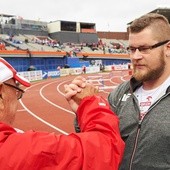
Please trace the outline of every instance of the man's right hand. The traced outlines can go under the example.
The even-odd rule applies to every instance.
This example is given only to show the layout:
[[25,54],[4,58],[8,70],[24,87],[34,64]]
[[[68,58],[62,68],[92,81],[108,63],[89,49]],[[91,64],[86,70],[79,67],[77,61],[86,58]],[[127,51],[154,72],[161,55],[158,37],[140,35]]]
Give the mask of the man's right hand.
[[83,87],[81,91],[75,94],[72,98],[75,102],[79,105],[82,99],[88,96],[92,96],[97,94],[98,92],[98,88],[93,85],[94,84],[86,83],[85,87],[84,88]]
[[94,84],[86,83],[86,79],[80,76],[79,76],[77,77],[73,80],[71,84],[67,85],[65,85],[65,96],[71,107],[74,112],[76,112],[81,101],[84,97],[96,95],[98,91],[98,88],[93,85]]

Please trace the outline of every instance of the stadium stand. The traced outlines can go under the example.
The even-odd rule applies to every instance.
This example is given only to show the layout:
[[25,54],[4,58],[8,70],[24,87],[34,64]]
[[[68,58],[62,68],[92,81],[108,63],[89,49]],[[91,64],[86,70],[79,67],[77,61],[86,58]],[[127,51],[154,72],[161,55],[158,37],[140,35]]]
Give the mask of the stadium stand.
[[[93,65],[94,61],[102,61],[102,65],[122,64],[130,62],[129,57],[127,53],[126,47],[128,46],[128,36],[127,32],[97,32],[95,23],[89,23],[69,21],[62,21],[60,20],[48,23],[46,22],[30,20],[23,19],[22,17],[18,17],[14,15],[0,14],[0,56],[5,58],[19,71],[24,71],[28,69],[32,64],[37,69],[43,70],[48,69],[56,69],[58,66],[63,67],[66,65],[70,65],[72,67],[81,67],[83,62],[84,65]],[[164,15],[170,20],[170,8],[158,8],[150,12],[155,13],[159,13]],[[131,22],[126,25],[128,26]],[[76,62],[79,60],[81,62]]]

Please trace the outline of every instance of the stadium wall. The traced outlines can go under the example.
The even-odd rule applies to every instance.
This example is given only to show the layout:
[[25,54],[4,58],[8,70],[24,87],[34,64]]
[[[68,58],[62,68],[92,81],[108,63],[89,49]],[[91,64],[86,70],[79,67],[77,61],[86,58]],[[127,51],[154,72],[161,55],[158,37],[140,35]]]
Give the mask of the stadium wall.
[[124,40],[128,40],[128,33],[126,32],[97,32],[98,37],[101,38],[111,39]]
[[36,71],[37,70],[56,70],[58,66],[62,66],[66,65],[66,59],[62,58],[54,58],[50,57],[46,58],[47,57],[43,58],[45,57],[41,58],[42,57],[31,58],[27,58],[23,57],[25,58],[13,57],[15,58],[11,57],[5,57],[5,58],[16,70],[21,72],[22,71],[28,71],[30,67],[34,67]]
[[[36,69],[40,69],[42,70],[47,69],[51,70],[52,69],[56,69],[58,66],[63,67],[66,65],[68,65],[68,61],[66,56],[66,52],[57,52],[37,51],[31,51],[29,54],[28,51],[14,50],[8,51],[10,50],[0,50],[0,57],[6,58],[8,62],[12,64],[17,71],[26,71],[29,67],[33,65]],[[129,55],[127,54],[103,54],[85,53],[79,53],[77,54],[77,58],[79,61],[78,65],[75,66],[80,66],[93,63],[93,61],[102,60],[103,65],[121,64],[130,63]],[[71,58],[72,57],[68,58],[71,59]]]
[[26,30],[22,29],[8,28],[0,28],[0,32],[1,34],[14,35],[24,34],[28,35],[43,36],[48,36],[48,32],[47,31],[37,30]]
[[97,43],[98,41],[98,35],[95,33],[80,33],[79,36],[79,43],[86,43],[84,42],[89,43]]
[[79,43],[79,33],[73,32],[54,32],[56,33],[51,33],[49,34],[52,39],[55,39],[61,42],[62,43],[72,42],[73,43]]
[[62,43],[65,43],[70,42],[79,44],[82,43],[97,43],[98,41],[98,37],[96,33],[85,33],[69,32],[63,31],[61,32],[57,32],[49,34],[52,39],[54,39],[58,40]]
[[[58,66],[62,68],[66,68],[70,67],[71,68],[79,67],[81,68],[84,64],[84,66],[88,66],[92,65],[98,61],[101,61],[101,58],[92,58],[88,60],[84,60],[76,58],[77,60],[75,63],[75,58],[69,58],[69,59],[66,57],[61,58],[45,57],[37,57],[33,58],[23,57],[3,57],[12,65],[13,65],[16,70],[21,72],[22,71],[28,71],[30,67],[34,67],[36,71],[37,70],[56,70]],[[130,60],[126,59],[102,59],[102,64],[106,66],[109,65],[114,65],[125,64],[130,63]]]

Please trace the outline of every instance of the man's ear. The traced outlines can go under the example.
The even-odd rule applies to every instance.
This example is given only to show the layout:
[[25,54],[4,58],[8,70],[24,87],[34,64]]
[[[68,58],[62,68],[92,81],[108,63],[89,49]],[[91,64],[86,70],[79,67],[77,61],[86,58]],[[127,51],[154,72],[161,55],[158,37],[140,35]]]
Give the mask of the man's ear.
[[0,83],[0,98],[2,98],[2,83]]
[[0,85],[0,119],[2,115],[1,114],[4,109],[3,97],[2,96],[3,92],[2,88],[3,86],[1,82]]
[[170,43],[169,41],[166,47],[166,50],[165,55],[168,57],[170,57]]
[[170,40],[167,45],[168,48],[170,48]]

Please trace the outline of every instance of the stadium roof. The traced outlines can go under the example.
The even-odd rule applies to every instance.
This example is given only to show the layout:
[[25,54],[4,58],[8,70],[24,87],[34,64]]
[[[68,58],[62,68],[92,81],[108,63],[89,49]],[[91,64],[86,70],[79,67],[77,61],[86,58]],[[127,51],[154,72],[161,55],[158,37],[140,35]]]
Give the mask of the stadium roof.
[[[170,23],[170,8],[158,8],[148,13],[157,13],[163,15],[168,19],[169,23]],[[134,21],[132,21],[127,24],[128,25],[129,25]]]
[[0,14],[0,17],[15,17],[15,15],[4,14]]

